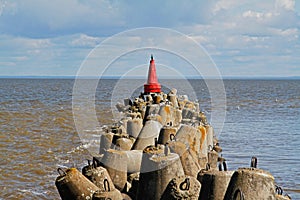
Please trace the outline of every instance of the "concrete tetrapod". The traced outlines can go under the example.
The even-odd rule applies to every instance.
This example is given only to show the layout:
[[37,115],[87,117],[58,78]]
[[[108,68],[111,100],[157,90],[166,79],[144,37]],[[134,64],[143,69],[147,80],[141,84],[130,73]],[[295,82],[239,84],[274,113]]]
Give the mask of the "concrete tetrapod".
[[148,116],[158,114],[160,108],[159,104],[149,104],[151,105],[147,105],[146,108],[145,115],[143,120],[143,124],[147,123],[146,122],[146,120]]
[[214,132],[213,127],[209,125],[205,125],[207,141],[207,147],[212,147],[214,146],[213,142]]
[[127,172],[129,173],[133,173],[140,172],[141,165],[142,159],[142,150],[132,150],[128,151],[125,151],[127,158]]
[[150,146],[144,149],[143,154],[139,184],[137,195],[137,200],[158,200],[160,199],[168,184],[174,177],[184,176],[184,172],[178,155],[174,153],[169,153],[165,154],[164,147],[162,144],[157,146]]
[[158,114],[161,116],[162,120],[162,124],[165,125],[171,125],[171,127],[174,123],[175,119],[174,117],[175,115],[174,107],[170,105],[164,105],[160,106],[160,109]]
[[239,168],[232,176],[225,195],[224,200],[234,200],[238,198],[246,200],[275,200],[275,190],[274,177],[268,172],[260,169],[254,168]]
[[122,197],[120,191],[115,188],[113,183],[106,169],[102,167],[95,167],[95,163],[92,164],[94,165],[89,165],[83,168],[82,171],[83,175],[86,177],[99,188],[98,189],[95,193],[94,192],[93,199],[100,199],[100,197],[104,198],[102,197],[113,199],[118,199],[122,200]]
[[177,178],[173,178],[169,183],[165,191],[162,196],[161,200],[174,200],[181,199],[194,200],[198,200],[199,195],[201,187],[200,183],[196,178],[188,176],[182,176]]
[[56,178],[55,184],[62,200],[82,200],[91,199],[93,194],[96,193],[94,192],[100,189],[84,176],[75,168],[70,168],[65,171],[59,168],[58,171],[61,175]]
[[[200,135],[197,131],[197,129],[189,125],[182,125],[179,129],[176,134],[176,141],[180,141],[188,145],[186,146],[196,152],[197,155],[201,154],[200,153]],[[200,155],[203,156],[207,156],[205,155]]]
[[105,152],[103,157],[101,160],[102,165],[106,168],[116,188],[122,191],[127,181],[127,156],[126,151],[122,151],[111,149],[110,149]]
[[127,134],[128,134],[133,137],[136,138],[137,138],[143,126],[143,120],[140,118],[136,118],[134,119],[128,120],[127,123]]
[[177,99],[177,96],[174,94],[168,94],[168,98],[171,103],[172,103],[175,108],[178,108],[179,106]]
[[202,186],[199,199],[202,200],[223,200],[229,183],[232,175],[234,171],[223,171],[213,170],[209,170],[207,171],[200,171],[197,178],[200,182]]
[[200,169],[201,169],[198,163],[198,159],[195,151],[190,148],[185,144],[181,141],[170,141],[168,144],[169,149],[170,147],[171,152],[173,152],[179,155],[183,168],[185,175],[191,176],[193,177],[197,177],[197,175]]
[[111,133],[105,133],[101,134],[100,139],[100,148],[99,152],[100,154],[104,154],[105,151],[111,148],[112,143],[114,135],[114,134],[110,132]]
[[120,191],[115,189],[115,190],[103,192],[99,191],[96,191],[93,195],[92,200],[123,200],[122,193],[121,195]]
[[195,152],[197,159],[197,163],[199,164],[200,168],[201,169],[202,169],[206,167],[207,159],[207,149],[208,151],[206,136],[206,130],[203,126],[199,126],[196,128],[192,126],[188,125],[182,125],[179,129],[176,134],[176,140],[179,141],[184,142],[182,143],[187,144],[187,149]]
[[153,144],[154,138],[158,138],[160,130],[162,126],[159,122],[151,120],[147,121],[146,122],[134,144],[132,148],[132,150],[142,150],[148,146]]
[[219,159],[218,153],[214,150],[212,150],[208,152],[208,162],[210,169],[217,169],[218,165],[218,157]]
[[113,183],[106,169],[102,167],[95,167],[95,165],[94,164],[83,167],[82,172],[82,174],[98,187],[98,190],[102,192],[104,192],[110,190],[115,190],[114,184]]
[[131,149],[133,144],[133,140],[128,138],[122,137],[124,138],[119,138],[117,139],[115,144],[117,148],[118,147],[121,150],[127,151]]
[[161,128],[158,139],[158,143],[161,144],[165,144],[169,141],[171,141],[175,139],[175,134],[176,136],[177,128],[175,127],[169,126],[165,126]]

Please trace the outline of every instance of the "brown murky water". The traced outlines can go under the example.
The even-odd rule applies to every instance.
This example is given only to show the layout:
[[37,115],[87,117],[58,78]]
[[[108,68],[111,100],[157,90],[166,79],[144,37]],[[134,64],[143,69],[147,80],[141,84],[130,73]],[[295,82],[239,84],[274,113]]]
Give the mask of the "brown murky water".
[[[74,124],[72,108],[72,96],[73,80],[5,79],[0,79],[0,199],[60,199],[54,184],[57,175],[56,168],[61,167],[76,167],[80,169],[86,164],[86,160],[91,158],[90,152],[86,148],[97,150],[99,143],[98,139],[99,133],[95,129],[86,130],[85,133],[88,139],[79,138]],[[299,191],[300,187],[300,163],[299,159],[300,149],[300,81],[282,81],[270,80],[266,81],[248,80],[244,81],[234,80],[225,81],[227,100],[227,116],[222,133],[217,133],[223,148],[223,155],[228,161],[229,169],[248,166],[252,155],[256,155],[259,160],[259,167],[271,171],[280,185],[295,199],[300,199]],[[115,80],[105,80],[96,93],[96,110],[100,124],[108,124],[112,122],[112,116],[110,112],[110,100]],[[209,117],[210,111],[210,98],[204,82],[195,81],[191,82],[199,95],[200,104]],[[178,85],[180,89],[180,83],[175,81]]]

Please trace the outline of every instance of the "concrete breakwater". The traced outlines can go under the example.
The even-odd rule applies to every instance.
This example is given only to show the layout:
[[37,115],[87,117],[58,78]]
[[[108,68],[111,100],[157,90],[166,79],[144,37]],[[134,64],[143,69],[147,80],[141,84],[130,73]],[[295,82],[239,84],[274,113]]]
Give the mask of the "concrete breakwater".
[[274,177],[268,172],[257,168],[257,159],[253,157],[249,168],[241,168],[234,171],[228,171],[226,159],[220,156],[222,149],[216,137],[212,126],[208,122],[198,103],[189,100],[186,95],[180,96],[174,88],[167,94],[160,91],[160,86],[151,73],[155,61],[151,58],[148,80],[143,93],[137,98],[124,100],[124,104],[118,104],[117,109],[125,116],[117,123],[106,127],[101,137],[99,154],[82,169],[82,174],[73,168],[65,170],[59,169],[60,176],[55,180],[58,191],[62,199],[198,199],[257,199],[290,199],[281,188],[275,185]]

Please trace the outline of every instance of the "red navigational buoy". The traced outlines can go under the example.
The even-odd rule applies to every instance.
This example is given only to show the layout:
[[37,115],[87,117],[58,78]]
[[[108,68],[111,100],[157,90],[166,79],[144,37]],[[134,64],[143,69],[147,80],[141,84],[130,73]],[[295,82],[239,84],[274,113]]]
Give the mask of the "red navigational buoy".
[[161,86],[158,81],[157,77],[156,72],[155,62],[152,55],[151,54],[151,58],[148,73],[148,79],[146,84],[144,84],[144,93],[160,93],[161,91]]

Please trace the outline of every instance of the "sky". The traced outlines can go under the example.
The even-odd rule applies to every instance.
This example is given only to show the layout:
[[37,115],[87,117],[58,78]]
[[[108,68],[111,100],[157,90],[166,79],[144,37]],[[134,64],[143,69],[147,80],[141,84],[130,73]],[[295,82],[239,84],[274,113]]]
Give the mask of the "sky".
[[[179,32],[189,37],[201,45],[214,62],[222,76],[300,76],[300,41],[299,37],[300,19],[300,1],[288,0],[195,0],[188,1],[170,0],[161,1],[155,0],[150,1],[90,0],[0,0],[0,76],[73,76],[77,74],[84,60],[94,48],[100,45],[109,38],[126,31],[138,28],[151,27],[165,28]],[[130,46],[132,41],[126,38],[121,44],[114,43],[111,48],[106,48],[106,53],[110,54],[119,45]],[[161,37],[162,42],[180,43],[175,39],[162,37],[158,34],[152,37]],[[128,65],[136,66],[142,63],[135,63],[133,59],[122,59]],[[145,64],[149,63],[149,57],[145,57]],[[170,63],[175,68],[179,68],[176,64]],[[183,48],[182,43],[175,48]]]

